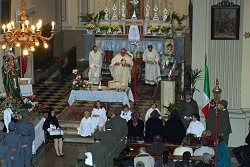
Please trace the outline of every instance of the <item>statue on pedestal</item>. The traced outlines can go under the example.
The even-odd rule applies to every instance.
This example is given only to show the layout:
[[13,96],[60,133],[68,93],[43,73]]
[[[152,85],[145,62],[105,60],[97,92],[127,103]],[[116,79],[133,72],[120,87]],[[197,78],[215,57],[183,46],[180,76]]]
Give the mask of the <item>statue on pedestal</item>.
[[4,62],[2,68],[2,73],[4,88],[5,86],[6,95],[9,100],[16,99],[21,99],[21,94],[18,78],[20,75],[20,69],[18,59],[16,59],[14,54],[12,52],[8,52],[4,57]]

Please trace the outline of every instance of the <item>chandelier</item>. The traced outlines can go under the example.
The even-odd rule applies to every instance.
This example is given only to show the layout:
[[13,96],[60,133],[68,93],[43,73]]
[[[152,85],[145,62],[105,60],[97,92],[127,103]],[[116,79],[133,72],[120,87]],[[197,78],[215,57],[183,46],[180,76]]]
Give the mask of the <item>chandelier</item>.
[[51,29],[51,33],[50,37],[46,37],[42,35],[42,20],[40,19],[36,25],[30,25],[30,20],[29,22],[26,7],[26,0],[22,0],[21,4],[22,6],[22,10],[20,18],[21,23],[17,25],[15,25],[14,21],[11,21],[10,23],[2,25],[3,33],[3,37],[0,41],[1,46],[2,44],[2,48],[5,52],[6,49],[12,50],[14,47],[21,48],[22,54],[25,56],[29,55],[29,52],[33,52],[35,51],[35,47],[39,46],[42,41],[44,48],[48,48],[48,41],[49,41],[54,37],[55,33],[54,29],[55,27],[55,23],[53,20],[51,23],[52,28]]

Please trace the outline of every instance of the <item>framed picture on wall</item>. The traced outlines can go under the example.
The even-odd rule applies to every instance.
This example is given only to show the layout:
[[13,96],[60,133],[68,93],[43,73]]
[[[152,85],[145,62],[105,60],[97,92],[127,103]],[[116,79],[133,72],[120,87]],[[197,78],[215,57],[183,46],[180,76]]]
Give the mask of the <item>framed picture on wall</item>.
[[238,40],[239,38],[240,15],[240,6],[238,5],[236,5],[228,1],[223,1],[223,2],[216,4],[218,5],[213,5],[211,9],[211,39],[214,40]]

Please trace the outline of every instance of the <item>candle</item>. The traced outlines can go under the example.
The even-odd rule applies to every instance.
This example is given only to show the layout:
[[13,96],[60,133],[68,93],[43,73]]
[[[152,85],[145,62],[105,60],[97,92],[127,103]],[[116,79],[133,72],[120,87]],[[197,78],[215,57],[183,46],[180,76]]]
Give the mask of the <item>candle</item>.
[[35,26],[33,24],[31,27],[33,33],[35,33]]
[[101,88],[101,81],[100,81],[98,89],[100,90]]
[[15,28],[14,23],[14,21],[11,21],[12,28],[14,29]]
[[6,25],[4,24],[3,23],[2,28],[5,34],[6,30]]
[[28,29],[29,21],[27,20],[26,19],[25,24],[27,27]]
[[22,30],[24,33],[24,24],[22,24]]
[[54,30],[55,24],[55,22],[53,20],[51,24],[52,26],[52,30]]

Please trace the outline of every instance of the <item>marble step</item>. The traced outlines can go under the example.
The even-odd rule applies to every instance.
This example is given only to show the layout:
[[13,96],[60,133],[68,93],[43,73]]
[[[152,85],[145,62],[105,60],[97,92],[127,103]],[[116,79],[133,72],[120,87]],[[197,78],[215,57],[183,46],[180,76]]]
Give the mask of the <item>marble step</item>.
[[92,137],[82,137],[79,135],[66,135],[62,136],[64,137],[64,142],[73,143],[79,143],[86,144],[90,144],[94,143],[94,138]]
[[59,125],[64,128],[68,128],[77,129],[78,126],[79,128],[80,122],[81,121],[71,121],[59,120]]

